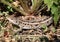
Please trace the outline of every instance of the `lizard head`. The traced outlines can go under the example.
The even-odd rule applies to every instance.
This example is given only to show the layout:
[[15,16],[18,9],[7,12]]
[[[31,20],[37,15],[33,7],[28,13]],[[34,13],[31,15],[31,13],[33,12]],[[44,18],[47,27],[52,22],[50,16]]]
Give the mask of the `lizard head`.
[[12,23],[16,25],[18,25],[18,22],[17,17],[16,17],[13,15],[9,16],[7,16],[6,19],[10,21]]

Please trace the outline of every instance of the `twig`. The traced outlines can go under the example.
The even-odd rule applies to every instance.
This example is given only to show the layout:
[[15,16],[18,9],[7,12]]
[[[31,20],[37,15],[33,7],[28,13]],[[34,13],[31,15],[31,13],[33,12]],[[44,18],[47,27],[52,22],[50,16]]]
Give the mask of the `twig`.
[[40,13],[45,7],[46,9],[46,4],[45,6],[40,9],[40,10],[35,13],[36,14]]

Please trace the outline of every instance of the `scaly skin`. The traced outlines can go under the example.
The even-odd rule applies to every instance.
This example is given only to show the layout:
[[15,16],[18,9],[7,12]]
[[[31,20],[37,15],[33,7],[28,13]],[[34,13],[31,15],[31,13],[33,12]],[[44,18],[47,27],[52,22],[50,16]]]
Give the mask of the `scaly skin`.
[[9,21],[16,25],[20,27],[20,29],[32,29],[41,28],[44,23],[46,26],[47,26],[51,24],[52,22],[52,17],[46,16],[42,17],[42,18],[39,16],[22,16],[16,17],[14,15],[6,17]]

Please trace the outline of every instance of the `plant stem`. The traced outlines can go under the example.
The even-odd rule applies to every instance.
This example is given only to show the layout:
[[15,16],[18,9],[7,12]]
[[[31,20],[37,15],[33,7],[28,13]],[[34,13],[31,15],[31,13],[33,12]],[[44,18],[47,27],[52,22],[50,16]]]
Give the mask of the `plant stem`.
[[29,9],[27,4],[26,4],[24,0],[20,0],[18,1],[22,4],[21,5],[23,8],[25,12],[29,13]]
[[0,0],[0,2],[6,5],[8,5],[15,9],[15,10],[19,12],[23,15],[28,15],[26,12],[20,9],[19,9],[8,2],[7,2],[4,0]]
[[44,1],[42,0],[32,0],[32,12],[36,11],[41,5],[41,3]]

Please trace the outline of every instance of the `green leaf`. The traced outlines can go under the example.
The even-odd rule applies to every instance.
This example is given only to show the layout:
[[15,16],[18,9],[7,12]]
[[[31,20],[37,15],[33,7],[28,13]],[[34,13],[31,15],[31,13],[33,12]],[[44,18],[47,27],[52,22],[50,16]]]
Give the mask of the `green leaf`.
[[54,0],[52,1],[56,4],[58,4],[58,0]]
[[58,7],[54,5],[52,5],[51,10],[52,14],[57,13],[58,13]]
[[9,2],[13,2],[13,0],[5,0]]
[[44,31],[45,33],[48,29],[48,28],[44,23],[42,26],[42,28]]
[[53,26],[52,31],[52,32],[56,32],[56,30]]
[[58,6],[58,13],[60,16],[60,6]]
[[13,12],[13,10],[11,6],[6,6],[7,11],[12,12]]
[[48,10],[50,10],[50,9],[53,4],[53,0],[44,0],[44,3],[48,6]]
[[52,16],[53,14],[54,23],[57,24],[59,17],[58,7],[54,5],[51,7]]

